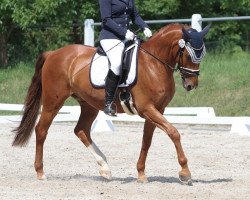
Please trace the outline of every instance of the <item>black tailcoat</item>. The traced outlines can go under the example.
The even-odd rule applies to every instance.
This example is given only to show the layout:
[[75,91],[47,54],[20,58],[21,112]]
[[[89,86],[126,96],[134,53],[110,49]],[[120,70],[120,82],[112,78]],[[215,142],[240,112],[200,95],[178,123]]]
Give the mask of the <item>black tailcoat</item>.
[[137,9],[136,9],[134,0],[99,0],[100,9],[102,24],[102,29],[100,35],[100,40],[105,39],[117,39],[121,40],[125,39],[125,35],[127,31],[129,28],[130,21],[131,21],[143,29],[148,26],[147,25],[142,19],[138,13]]

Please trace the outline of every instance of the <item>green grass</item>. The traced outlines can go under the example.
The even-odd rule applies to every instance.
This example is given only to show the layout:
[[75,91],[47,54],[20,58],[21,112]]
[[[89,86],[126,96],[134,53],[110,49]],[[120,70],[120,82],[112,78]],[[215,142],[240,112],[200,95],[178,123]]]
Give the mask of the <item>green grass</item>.
[[[216,115],[223,116],[250,116],[250,54],[242,52],[241,53],[229,55],[221,55],[207,54],[201,64],[201,74],[199,78],[199,85],[197,89],[189,92],[186,92],[182,85],[180,77],[178,73],[175,74],[176,84],[176,94],[169,106],[174,107],[179,106],[183,107],[191,106],[200,107],[198,106],[212,107],[215,109]],[[26,63],[20,62],[18,65],[11,66],[7,69],[0,69],[0,103],[23,103],[32,77],[34,72],[34,68],[32,63]],[[71,97],[66,103],[66,105],[76,105],[77,103]]]
[[32,68],[30,63],[22,63],[22,62],[17,65],[13,66],[11,66],[6,69],[1,69],[0,72],[0,94],[1,92],[0,98],[0,102],[3,103],[23,103],[29,85],[34,72],[34,68],[33,67]]

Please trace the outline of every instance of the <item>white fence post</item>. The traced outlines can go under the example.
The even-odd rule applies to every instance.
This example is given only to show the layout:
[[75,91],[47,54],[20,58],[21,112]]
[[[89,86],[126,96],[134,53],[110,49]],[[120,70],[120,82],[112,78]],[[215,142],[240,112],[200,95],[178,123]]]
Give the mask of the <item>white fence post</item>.
[[92,19],[86,19],[84,22],[84,43],[85,45],[94,46],[94,20]]
[[200,32],[202,29],[202,18],[200,14],[193,14],[192,16],[191,23],[191,27],[195,29]]

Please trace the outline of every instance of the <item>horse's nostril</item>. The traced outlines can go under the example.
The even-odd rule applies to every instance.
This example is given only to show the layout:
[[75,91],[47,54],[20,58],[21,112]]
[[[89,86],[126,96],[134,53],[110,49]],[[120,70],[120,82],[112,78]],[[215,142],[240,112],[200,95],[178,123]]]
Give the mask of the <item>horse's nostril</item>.
[[188,84],[187,89],[189,91],[193,89],[193,86],[189,85]]

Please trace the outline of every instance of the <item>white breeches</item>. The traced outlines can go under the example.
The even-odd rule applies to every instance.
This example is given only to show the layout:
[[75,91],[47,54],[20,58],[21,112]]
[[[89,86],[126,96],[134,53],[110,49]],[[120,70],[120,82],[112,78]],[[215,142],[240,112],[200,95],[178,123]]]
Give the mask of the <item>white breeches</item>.
[[123,41],[116,39],[103,39],[105,40],[101,40],[100,43],[102,47],[106,53],[111,64],[111,69],[116,75],[120,75],[121,71],[121,66],[122,56],[125,46],[123,42]]

